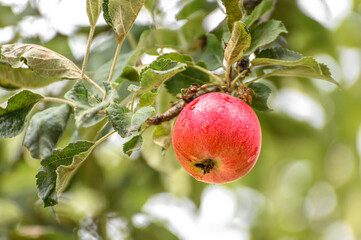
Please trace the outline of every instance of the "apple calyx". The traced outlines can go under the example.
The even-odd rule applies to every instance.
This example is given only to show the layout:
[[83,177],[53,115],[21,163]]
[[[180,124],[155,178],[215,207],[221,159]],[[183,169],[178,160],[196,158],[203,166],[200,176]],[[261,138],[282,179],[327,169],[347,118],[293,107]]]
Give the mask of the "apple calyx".
[[212,169],[214,168],[215,164],[214,160],[210,159],[205,159],[207,160],[200,161],[195,163],[194,166],[202,170],[204,175],[211,172]]

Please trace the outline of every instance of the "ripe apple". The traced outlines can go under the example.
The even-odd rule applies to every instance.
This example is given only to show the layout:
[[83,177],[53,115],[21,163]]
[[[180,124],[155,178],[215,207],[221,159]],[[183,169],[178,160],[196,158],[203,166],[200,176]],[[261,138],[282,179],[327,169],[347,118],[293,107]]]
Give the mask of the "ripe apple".
[[182,167],[191,175],[198,180],[203,182],[220,184],[237,180],[249,172],[255,164],[259,156],[261,145],[261,128],[257,117],[252,108],[243,101],[230,95],[215,92],[203,95],[190,102],[180,113],[174,127],[173,134],[173,145],[176,156]]

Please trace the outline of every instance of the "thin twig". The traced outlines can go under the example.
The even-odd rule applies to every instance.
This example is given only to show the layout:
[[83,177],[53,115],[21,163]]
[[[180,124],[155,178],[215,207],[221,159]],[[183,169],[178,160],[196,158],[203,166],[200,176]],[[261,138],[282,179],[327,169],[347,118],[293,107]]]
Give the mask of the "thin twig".
[[[107,120],[106,122],[96,133],[94,138],[93,139],[94,142],[99,136],[101,132],[105,129],[108,124]],[[104,118],[105,120],[108,118]]]
[[261,79],[264,78],[269,77],[267,76],[271,76],[271,73],[267,74],[265,74],[255,78],[249,81],[245,82],[245,83],[247,86],[251,83]]
[[139,134],[140,135],[142,135],[150,126],[151,125],[146,125],[144,128],[144,130],[143,128]]
[[86,66],[87,64],[90,51],[91,44],[93,39],[95,28],[95,26],[91,26],[89,34],[88,39],[85,56],[84,57],[81,72],[81,79],[88,81],[91,84],[101,92],[105,99],[106,92],[105,94],[105,92],[100,86],[88,77],[85,73]]
[[226,76],[225,74],[226,79],[227,87],[230,92],[231,90],[231,78],[232,66],[228,64],[227,63],[226,72]]
[[115,53],[112,65],[110,71],[108,79],[108,82],[111,82],[113,77],[116,65],[118,59],[122,44],[124,40],[123,38],[120,42],[118,42],[117,48]]
[[42,101],[51,102],[64,103],[69,105],[73,108],[75,109],[76,107],[76,105],[72,102],[65,99],[56,98],[50,97],[46,97],[42,99]]
[[106,96],[106,92],[96,83],[92,80],[86,75],[84,75],[84,79],[94,86],[96,88],[103,94],[103,95],[104,100]]
[[131,104],[131,112],[135,113],[134,112],[134,107],[135,99],[137,94],[135,93],[133,93]]
[[94,148],[105,140],[113,134],[117,132],[115,131],[113,131],[109,133],[98,140],[94,143],[93,148]]
[[191,65],[188,67],[192,67],[201,71],[207,74],[211,77],[217,81],[221,83],[225,83],[224,82],[221,78],[205,69],[197,65]]
[[95,26],[91,26],[89,34],[88,39],[86,50],[85,56],[84,56],[82,68],[81,79],[84,79],[85,73],[85,71],[89,55],[90,51],[91,44],[93,39],[95,28]]
[[136,39],[135,39],[133,34],[130,32],[128,32],[127,37],[127,39],[132,49],[135,49],[137,47],[137,43]]
[[238,75],[231,83],[231,87],[233,90],[235,83],[236,85],[236,82],[240,80],[242,78],[246,76],[246,73],[250,70],[246,69],[244,70],[239,74]]

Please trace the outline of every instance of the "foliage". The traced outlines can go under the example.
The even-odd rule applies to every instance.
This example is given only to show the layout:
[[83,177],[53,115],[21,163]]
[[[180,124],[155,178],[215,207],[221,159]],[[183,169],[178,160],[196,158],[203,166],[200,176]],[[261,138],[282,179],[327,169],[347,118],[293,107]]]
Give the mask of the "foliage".
[[[321,27],[300,12],[295,4],[285,1],[264,0],[252,8],[248,8],[247,1],[223,1],[226,17],[215,29],[207,32],[199,24],[218,6],[210,1],[189,1],[180,8],[175,19],[187,22],[177,29],[158,27],[156,22],[145,27],[134,23],[143,5],[157,22],[163,14],[158,1],[122,0],[86,0],[86,7],[90,27],[77,30],[90,32],[83,66],[65,50],[69,48],[67,41],[45,43],[35,39],[22,38],[1,46],[0,75],[0,85],[6,94],[1,95],[2,101],[7,103],[0,108],[0,138],[0,172],[0,181],[5,185],[11,171],[19,171],[18,178],[30,189],[36,188],[44,206],[53,208],[61,221],[65,218],[64,229],[58,228],[58,235],[66,239],[72,236],[72,227],[81,228],[77,213],[67,214],[64,206],[69,204],[67,197],[75,192],[77,188],[93,189],[87,193],[99,202],[107,202],[106,206],[98,205],[91,216],[101,220],[98,225],[101,236],[106,231],[101,223],[112,218],[104,214],[119,210],[128,220],[136,213],[150,196],[161,191],[168,191],[191,197],[196,203],[205,184],[193,182],[179,172],[171,144],[173,120],[163,122],[154,127],[146,120],[165,112],[178,102],[192,84],[197,84],[199,92],[201,88],[209,90],[218,85],[228,93],[242,98],[258,113],[263,131],[263,148],[259,166],[242,183],[265,193],[267,188],[275,189],[278,183],[275,179],[288,165],[280,159],[312,159],[315,172],[322,172],[320,159],[325,158],[325,152],[331,152],[336,140],[346,143],[355,138],[356,115],[360,112],[354,109],[352,114],[346,110],[359,105],[358,88],[350,89],[350,95],[338,92],[322,97],[316,87],[320,79],[339,86],[339,79],[335,80],[327,66],[312,56],[321,49],[317,47],[322,39],[311,44],[307,42]],[[313,129],[280,113],[272,111],[270,97],[275,96],[282,87],[293,87],[304,91],[310,96],[317,98],[334,114],[335,119],[327,112],[326,126],[318,136]],[[102,48],[116,53],[111,60],[104,50],[89,50],[93,38],[109,33],[110,28],[115,41],[103,43]],[[281,237],[282,228],[268,229],[256,224],[251,234],[253,239],[266,239],[273,235]],[[123,143],[108,148],[119,153],[115,158],[99,144],[115,133]],[[153,239],[171,239],[175,236],[165,229],[170,227],[159,223],[148,225],[150,229],[156,228],[161,237],[153,235]],[[17,200],[27,194],[34,201],[34,190],[27,190],[26,194],[18,192],[6,202],[11,205],[25,204],[26,199]],[[60,83],[67,85],[54,96],[43,90]],[[101,11],[110,27],[96,27]],[[40,210],[41,216],[34,217],[34,224],[44,222],[35,218],[56,220]],[[130,235],[139,236],[139,229],[129,221]],[[302,32],[295,27],[296,18],[305,20]],[[144,54],[156,56],[152,62],[144,64]],[[339,125],[337,120],[354,119],[348,124]],[[5,188],[0,183],[0,206]],[[30,152],[18,151],[21,142]],[[337,45],[331,45],[328,54],[333,55]],[[5,8],[0,11],[7,16],[12,14],[10,10]],[[26,11],[31,15],[35,12],[29,5]],[[114,168],[110,159],[118,162]],[[274,202],[281,197],[272,195]],[[237,186],[241,183],[231,183],[230,187]],[[339,138],[333,137],[335,132],[340,134]],[[288,214],[284,211],[280,221]],[[313,230],[308,230],[315,240]],[[0,228],[0,235],[7,230]],[[337,31],[347,31],[341,27]],[[15,238],[19,232],[14,230]],[[37,215],[33,210],[29,214]],[[39,163],[32,158],[40,159]],[[353,47],[355,42],[350,40]]]
[[[216,83],[226,85],[228,92],[237,91],[237,87],[247,82],[247,75],[242,73],[256,67],[277,66],[275,70],[266,74],[266,76],[303,76],[324,79],[334,82],[326,66],[317,62],[312,57],[300,57],[301,55],[283,48],[268,48],[257,54],[250,64],[243,66],[238,70],[236,64],[260,48],[276,40],[279,35],[287,32],[282,22],[275,20],[269,20],[256,25],[250,32],[242,21],[244,17],[238,1],[223,1],[226,10],[228,27],[231,31],[231,35],[224,51],[217,37],[209,33],[205,35],[206,39],[206,46],[201,58],[206,63],[195,65],[192,55],[181,55],[177,53],[161,55],[148,66],[142,68],[139,75],[131,62],[114,76],[120,79],[128,79],[138,84],[130,84],[127,89],[134,94],[129,108],[121,102],[111,103],[118,97],[122,99],[126,98],[118,92],[118,96],[113,96],[113,91],[120,87],[116,85],[114,90],[110,83],[115,72],[120,47],[131,28],[144,2],[139,0],[129,1],[108,0],[103,2],[103,9],[105,21],[114,29],[118,45],[108,78],[98,79],[94,81],[84,73],[88,54],[87,52],[82,71],[70,60],[56,52],[41,46],[33,44],[6,44],[1,47],[1,54],[5,62],[15,69],[22,68],[24,64],[32,71],[41,77],[51,79],[55,81],[62,79],[78,80],[64,96],[64,102],[69,101],[68,106],[64,106],[60,111],[54,107],[33,115],[29,128],[25,137],[24,144],[30,151],[33,157],[41,159],[41,163],[48,162],[56,152],[52,153],[55,146],[65,128],[70,112],[70,105],[73,109],[76,128],[90,127],[102,120],[105,112],[109,122],[122,138],[133,136],[123,147],[124,153],[129,155],[132,151],[141,149],[143,140],[140,135],[145,122],[155,110],[152,105],[158,96],[157,91],[168,80],[167,87],[170,93],[176,95],[193,83],[201,84],[217,80],[221,81]],[[11,137],[20,133],[27,114],[39,99],[26,106],[13,107],[13,102],[25,99],[32,96],[22,96],[26,93],[31,94],[33,92],[23,92],[23,95],[17,95],[10,99],[10,104],[2,115],[4,130],[3,137]],[[263,85],[253,83],[252,90],[256,110],[268,110],[267,99],[271,90]],[[101,6],[99,1],[87,1],[87,12],[92,30],[100,14]],[[245,20],[248,27],[269,10],[272,3],[266,1],[257,7]],[[61,190],[54,191],[40,194],[46,206],[57,204],[56,196]],[[208,71],[223,67],[223,54],[226,64],[225,68],[226,72],[217,77]],[[160,128],[153,135],[156,142],[167,149],[170,144],[158,139]],[[43,188],[55,185],[56,178],[52,177],[42,181]],[[134,56],[140,56],[145,50],[140,39]],[[134,104],[135,97],[141,93],[141,107],[135,111]],[[15,86],[24,87],[38,85],[24,82],[24,86],[17,80]],[[102,99],[93,92],[97,90],[102,93]],[[247,90],[243,99],[249,99]],[[166,133],[171,136],[171,131],[167,130],[160,135]],[[102,87],[98,85],[100,81],[104,82]],[[91,83],[88,88],[84,81]],[[185,37],[189,29],[184,29]],[[94,32],[90,31],[90,40]],[[51,194],[52,201],[47,200]],[[20,110],[21,114],[13,114]],[[162,48],[161,40],[158,47]],[[195,5],[193,9],[201,6]],[[183,11],[181,15],[187,14]],[[50,84],[51,80],[45,83]]]

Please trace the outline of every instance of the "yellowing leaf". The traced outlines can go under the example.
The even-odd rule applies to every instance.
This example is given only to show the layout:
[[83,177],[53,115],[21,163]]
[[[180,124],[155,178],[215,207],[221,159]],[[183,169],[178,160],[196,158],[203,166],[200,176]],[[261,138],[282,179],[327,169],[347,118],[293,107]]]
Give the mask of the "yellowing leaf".
[[91,26],[95,26],[101,12],[102,8],[102,0],[86,0],[86,7],[87,13],[89,20]]
[[226,10],[226,13],[228,17],[227,23],[230,30],[233,29],[233,24],[237,21],[241,20],[243,16],[243,14],[240,8],[240,0],[222,0],[222,2]]
[[0,86],[2,87],[11,89],[16,88],[40,88],[50,84],[61,79],[53,77],[42,77],[38,74],[34,72],[29,69],[21,68],[12,68],[10,64],[6,62],[0,61]]
[[9,63],[13,68],[20,68],[26,65],[33,71],[40,75],[41,77],[48,78],[70,79],[72,80],[81,78],[81,70],[70,60],[58,53],[44,47],[38,45],[32,44],[24,44],[18,43],[16,44],[11,44],[3,45],[1,49],[1,54]]
[[224,57],[226,61],[228,66],[229,66],[243,57],[243,51],[249,47],[251,43],[251,37],[245,25],[240,21],[234,23],[232,32],[231,37],[228,43],[224,53]]
[[161,124],[156,126],[152,133],[152,138],[154,142],[155,143],[165,149],[167,149],[170,147],[172,140],[172,122],[170,121],[166,121]]
[[123,41],[125,37],[130,30],[134,23],[140,11],[144,4],[145,0],[103,0],[103,7],[104,17],[107,23],[112,26],[117,36],[117,41],[119,42]]

